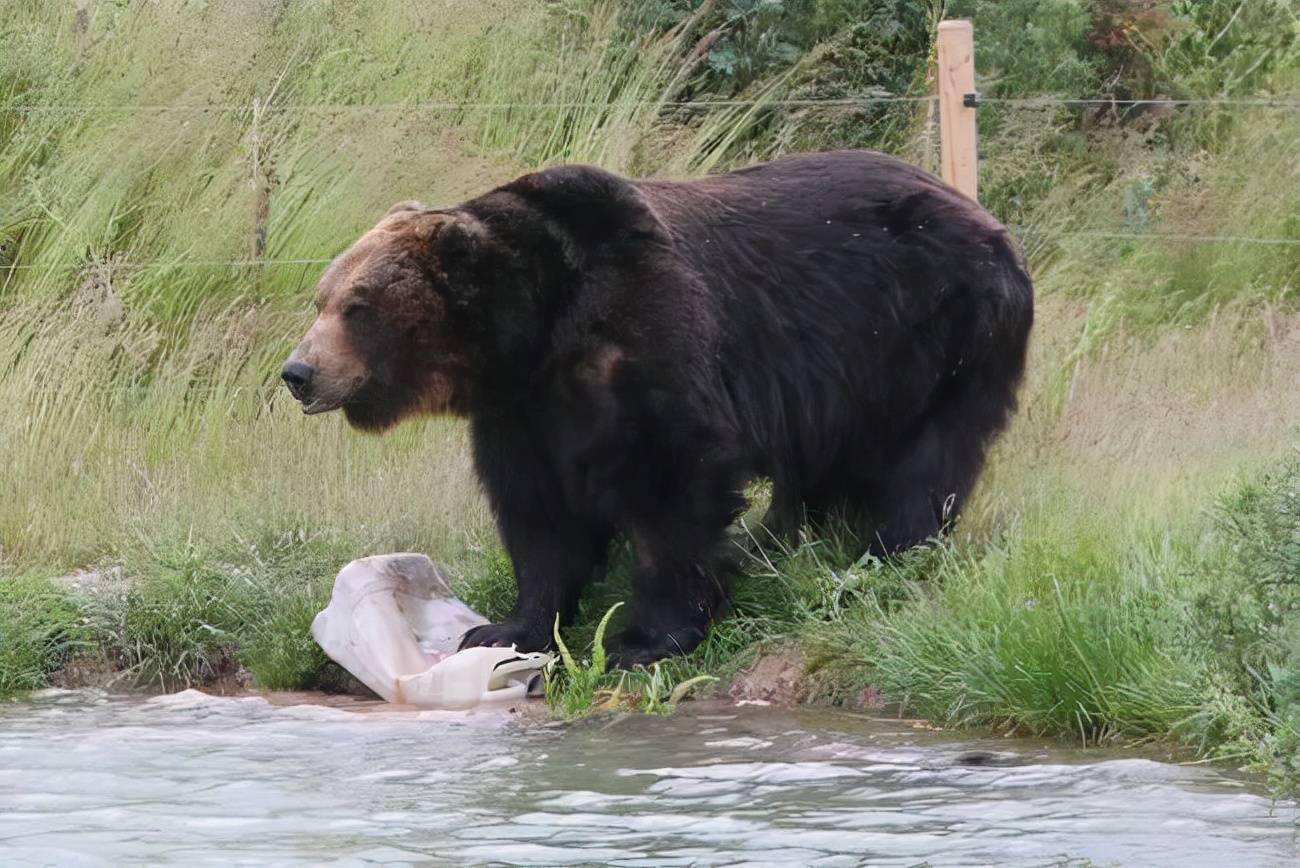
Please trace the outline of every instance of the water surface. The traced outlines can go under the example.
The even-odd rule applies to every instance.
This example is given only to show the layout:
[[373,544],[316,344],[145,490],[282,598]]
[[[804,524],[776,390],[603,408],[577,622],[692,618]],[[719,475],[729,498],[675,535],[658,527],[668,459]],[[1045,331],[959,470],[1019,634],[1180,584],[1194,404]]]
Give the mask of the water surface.
[[1275,804],[1257,789],[1218,770],[1067,751],[1011,741],[976,741],[848,715],[705,706],[669,718],[635,717],[558,727],[493,715],[367,713],[310,705],[281,707],[259,698],[214,698],[191,692],[152,699],[113,697],[91,692],[50,692],[31,702],[0,704],[0,865],[550,864],[681,865],[1066,865],[1293,866],[1300,863],[1293,804]]

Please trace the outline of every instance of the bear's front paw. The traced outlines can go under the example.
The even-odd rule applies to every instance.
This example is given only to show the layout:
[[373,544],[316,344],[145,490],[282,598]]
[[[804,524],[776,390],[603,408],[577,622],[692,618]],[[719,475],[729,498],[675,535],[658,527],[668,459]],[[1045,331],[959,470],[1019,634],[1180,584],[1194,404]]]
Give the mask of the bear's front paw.
[[707,631],[695,626],[684,626],[670,630],[653,630],[635,626],[607,640],[605,644],[607,652],[607,669],[629,669],[635,666],[648,666],[656,661],[674,656],[688,654],[704,640]]
[[465,633],[460,644],[460,649],[479,646],[502,647],[516,646],[516,650],[523,652],[544,651],[550,646],[550,635],[544,630],[540,630],[520,621],[508,620],[500,623],[485,624],[472,628]]

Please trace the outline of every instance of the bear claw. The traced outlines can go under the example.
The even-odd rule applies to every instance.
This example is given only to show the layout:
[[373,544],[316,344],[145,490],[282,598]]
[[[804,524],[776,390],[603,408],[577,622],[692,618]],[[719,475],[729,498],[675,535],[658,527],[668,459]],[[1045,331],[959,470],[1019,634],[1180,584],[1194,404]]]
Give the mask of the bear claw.
[[669,631],[651,631],[634,627],[608,639],[605,644],[607,652],[607,669],[630,669],[637,666],[644,667],[670,657],[688,654],[705,639],[705,630],[693,626],[689,626]]
[[508,647],[513,645],[518,651],[525,652],[544,651],[550,646],[549,638],[526,625],[518,622],[504,621],[505,622],[484,624],[472,628],[465,633],[460,643],[459,649],[482,646],[495,647]]

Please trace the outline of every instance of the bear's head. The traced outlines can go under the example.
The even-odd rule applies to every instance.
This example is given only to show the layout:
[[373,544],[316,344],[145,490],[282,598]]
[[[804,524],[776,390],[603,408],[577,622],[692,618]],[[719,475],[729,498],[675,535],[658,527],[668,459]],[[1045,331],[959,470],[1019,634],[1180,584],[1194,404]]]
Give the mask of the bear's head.
[[484,230],[475,218],[463,212],[432,210],[411,202],[393,207],[384,218],[329,265],[317,286],[317,318],[282,367],[282,378],[308,415],[342,408],[351,426],[379,432],[412,415],[463,411],[467,399],[469,354],[464,323],[457,322],[475,288],[472,267]]

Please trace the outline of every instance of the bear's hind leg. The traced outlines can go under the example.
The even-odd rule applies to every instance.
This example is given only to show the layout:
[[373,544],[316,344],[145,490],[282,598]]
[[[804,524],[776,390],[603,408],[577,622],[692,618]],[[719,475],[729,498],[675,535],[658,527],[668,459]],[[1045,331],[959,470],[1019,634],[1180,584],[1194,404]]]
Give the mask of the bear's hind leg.
[[1014,406],[1014,394],[1008,386],[991,387],[975,375],[950,384],[943,394],[932,400],[931,409],[891,451],[886,460],[887,473],[863,489],[862,503],[875,524],[871,550],[878,554],[891,554],[915,546],[945,531],[961,509],[981,471],[989,443],[1004,424]]
[[947,455],[948,445],[945,438],[928,423],[897,456],[888,474],[865,489],[865,503],[872,520],[868,549],[878,555],[892,554],[920,544],[940,534],[963,500],[969,488],[969,481],[953,473]]

